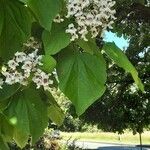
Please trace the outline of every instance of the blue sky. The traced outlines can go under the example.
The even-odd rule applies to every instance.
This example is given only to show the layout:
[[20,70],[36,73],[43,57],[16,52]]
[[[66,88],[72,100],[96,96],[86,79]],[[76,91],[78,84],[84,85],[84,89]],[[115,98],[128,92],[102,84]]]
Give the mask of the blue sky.
[[121,49],[125,48],[123,47],[127,48],[129,44],[129,40],[124,39],[122,35],[122,37],[117,37],[117,35],[111,32],[106,32],[104,38],[105,41],[111,42],[115,42],[116,45]]

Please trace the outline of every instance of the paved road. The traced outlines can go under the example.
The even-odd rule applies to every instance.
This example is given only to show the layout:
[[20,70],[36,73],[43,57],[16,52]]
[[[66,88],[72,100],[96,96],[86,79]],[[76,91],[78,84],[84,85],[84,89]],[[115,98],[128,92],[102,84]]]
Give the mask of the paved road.
[[[95,150],[93,149],[98,150],[141,150],[139,147],[132,146],[130,145],[116,144],[101,143],[97,142],[90,142],[80,141],[76,141],[75,144],[77,146],[80,148],[85,149],[90,149]],[[142,150],[150,150],[150,148],[143,148]]]

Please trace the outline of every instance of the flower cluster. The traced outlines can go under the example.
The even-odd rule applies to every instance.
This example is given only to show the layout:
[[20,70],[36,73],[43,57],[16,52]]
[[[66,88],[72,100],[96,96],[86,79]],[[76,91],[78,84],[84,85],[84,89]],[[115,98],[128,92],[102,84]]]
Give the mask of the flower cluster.
[[40,88],[42,85],[44,89],[47,90],[52,83],[53,83],[51,79],[50,81],[50,74],[47,74],[40,69],[39,70],[39,66],[44,65],[41,63],[42,57],[42,55],[38,55],[38,51],[37,49],[31,53],[27,54],[23,52],[16,52],[14,57],[12,58],[14,59],[9,60],[5,68],[4,66],[1,73],[5,78],[5,80],[0,79],[0,88],[2,88],[3,83],[10,85],[18,83],[25,86],[28,85],[30,79],[32,79],[32,80],[35,84],[36,82],[37,88]]
[[57,23],[60,23],[64,21],[63,17],[62,19],[59,13],[54,19],[53,21]]
[[37,87],[38,90],[42,85],[44,88],[44,90],[49,90],[49,92],[51,88],[50,87],[51,84],[53,84],[53,81],[51,80],[50,79],[51,74],[47,74],[40,69],[37,69],[35,73],[34,72],[34,77],[32,79],[33,82],[36,83]]
[[87,41],[87,39],[86,37],[88,33],[90,33],[93,39],[95,37],[99,34],[99,32],[103,33],[103,32],[107,27],[109,28],[113,27],[111,25],[113,24],[115,19],[116,19],[114,15],[115,15],[116,11],[113,8],[114,4],[115,6],[115,1],[109,0],[68,0],[67,8],[68,10],[67,18],[73,17],[75,19],[75,23],[73,23],[69,24],[68,28],[66,31],[66,32],[71,34],[72,38],[71,37],[71,41],[73,41],[76,39],[80,38],[86,41]]

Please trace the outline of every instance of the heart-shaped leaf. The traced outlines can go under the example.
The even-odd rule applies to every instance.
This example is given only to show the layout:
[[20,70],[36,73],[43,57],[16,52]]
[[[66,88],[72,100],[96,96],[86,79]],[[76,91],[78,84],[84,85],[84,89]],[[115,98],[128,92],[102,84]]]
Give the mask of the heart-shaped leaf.
[[66,49],[59,55],[61,59],[58,63],[58,67],[57,67],[60,84],[59,83],[60,88],[71,101],[72,101],[76,108],[77,114],[80,115],[95,101],[100,97],[102,96],[105,90],[106,74],[106,66],[104,62],[104,60],[100,59],[99,56],[89,55],[91,54],[86,53],[82,53],[78,52],[70,53],[71,49]]

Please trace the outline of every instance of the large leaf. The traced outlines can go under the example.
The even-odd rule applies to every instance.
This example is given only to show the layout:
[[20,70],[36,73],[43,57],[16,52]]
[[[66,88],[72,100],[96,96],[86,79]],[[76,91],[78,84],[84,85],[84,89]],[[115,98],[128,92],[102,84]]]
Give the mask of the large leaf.
[[34,13],[36,17],[39,21],[42,26],[47,30],[50,31],[52,22],[55,17],[59,12],[61,7],[62,1],[63,0],[28,0],[28,4],[27,2],[28,5]]
[[77,44],[86,52],[92,54],[97,50],[99,49],[96,44],[94,40],[95,39],[89,39],[88,41],[80,40],[77,41]]
[[134,80],[137,85],[141,90],[142,91],[144,91],[144,87],[139,77],[138,78],[138,73],[134,66],[131,63],[128,59],[126,55],[122,52],[123,51],[114,44],[116,43],[106,43],[103,48],[108,56],[120,67],[121,67],[127,72],[131,73],[132,76]]
[[12,86],[4,84],[2,89],[0,89],[0,102],[1,102],[9,98],[14,94],[15,94],[17,90],[18,90],[20,86],[18,84],[10,85]]
[[3,28],[4,18],[4,13],[2,9],[1,10],[1,5],[0,8],[0,35],[1,33]]
[[54,23],[52,27],[52,28],[51,32],[49,32],[45,30],[43,33],[42,37],[44,45],[44,47],[46,54],[51,55],[58,53],[59,51],[69,45],[70,41],[70,38],[69,33],[68,35],[65,31],[67,27],[67,24],[65,23],[57,24],[59,23]]
[[55,123],[59,126],[62,125],[62,124],[64,120],[65,116],[62,110],[55,100],[54,99],[52,95],[48,92],[46,92],[46,94],[48,98],[49,107],[48,108],[48,117]]
[[14,138],[16,142],[20,147],[24,147],[28,140],[30,134],[32,137],[33,144],[43,133],[45,128],[46,128],[48,121],[47,112],[47,108],[46,106],[40,98],[40,97],[37,91],[30,89],[28,89],[26,90],[19,94],[21,95],[15,97],[12,101],[10,105],[6,111],[6,115],[10,118],[9,119],[14,126]]
[[80,115],[96,100],[100,97],[101,97],[105,90],[106,72],[106,67],[104,61],[99,58],[99,56],[89,55],[91,54],[76,52],[70,53],[71,49],[65,49],[63,53],[60,54],[61,59],[58,63],[58,67],[57,67],[60,84],[59,83],[60,88],[65,94],[73,103],[75,105],[77,114]]
[[29,0],[18,0],[26,4],[28,1]]
[[0,135],[0,150],[10,150],[7,144]]
[[[25,42],[30,35],[31,25],[30,14],[29,16],[27,8],[24,5],[17,1],[6,0],[4,1],[0,1],[0,11],[4,12],[2,13],[0,13],[0,20],[2,20],[2,17],[3,19],[3,23],[0,21],[0,28],[2,28],[1,34],[0,37],[0,57],[3,57],[5,61],[11,57],[13,56],[13,55],[16,51],[20,51],[24,42]],[[3,14],[4,16],[5,14],[4,18],[3,18]]]

